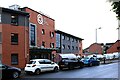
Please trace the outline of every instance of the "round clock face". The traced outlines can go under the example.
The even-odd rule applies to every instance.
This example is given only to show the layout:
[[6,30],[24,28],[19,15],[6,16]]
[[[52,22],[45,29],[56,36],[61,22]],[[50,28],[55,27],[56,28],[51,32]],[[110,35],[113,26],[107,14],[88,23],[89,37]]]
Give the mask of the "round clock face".
[[37,20],[39,24],[43,24],[43,19],[42,15],[38,14],[37,16]]

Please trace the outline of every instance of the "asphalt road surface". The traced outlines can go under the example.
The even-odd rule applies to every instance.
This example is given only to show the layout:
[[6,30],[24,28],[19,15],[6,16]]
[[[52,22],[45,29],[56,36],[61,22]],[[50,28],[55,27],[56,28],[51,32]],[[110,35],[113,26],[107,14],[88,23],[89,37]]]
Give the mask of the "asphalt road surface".
[[57,72],[48,72],[42,73],[39,75],[29,75],[25,74],[21,79],[36,79],[34,78],[39,79],[41,78],[44,79],[50,78],[48,79],[53,78],[57,78],[55,79],[60,78],[118,78],[118,75],[119,75],[118,72],[119,68],[118,70],[118,63],[113,63],[109,64],[106,64],[98,66],[89,67],[85,67],[81,69],[67,70],[65,70]]

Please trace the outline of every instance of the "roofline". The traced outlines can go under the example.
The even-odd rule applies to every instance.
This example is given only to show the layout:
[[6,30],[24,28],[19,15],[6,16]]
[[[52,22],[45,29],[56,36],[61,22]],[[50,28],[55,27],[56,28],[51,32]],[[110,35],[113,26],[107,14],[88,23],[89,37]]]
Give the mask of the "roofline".
[[29,13],[19,10],[10,9],[8,8],[0,7],[2,10],[3,11],[13,13],[21,14],[22,15],[26,15],[24,16],[28,15],[29,17]]
[[85,40],[83,39],[70,34],[59,30],[55,30],[56,33],[60,33],[68,35],[76,38],[81,40]]
[[46,17],[55,21],[54,19],[46,15],[41,12],[39,12],[28,7],[24,7],[20,9],[23,9],[27,8],[33,11]]

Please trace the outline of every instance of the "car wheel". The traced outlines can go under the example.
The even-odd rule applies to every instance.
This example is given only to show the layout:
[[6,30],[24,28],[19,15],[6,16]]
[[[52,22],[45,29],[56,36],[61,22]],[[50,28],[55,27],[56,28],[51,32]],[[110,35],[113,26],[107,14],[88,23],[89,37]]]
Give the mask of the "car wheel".
[[39,75],[40,73],[40,69],[36,69],[35,72],[35,74]]
[[54,72],[58,72],[59,71],[58,67],[55,67],[54,70]]
[[16,70],[14,73],[13,71],[12,78],[14,78],[15,79],[19,77],[19,74]]
[[94,65],[92,64],[91,62],[89,65],[90,67]]

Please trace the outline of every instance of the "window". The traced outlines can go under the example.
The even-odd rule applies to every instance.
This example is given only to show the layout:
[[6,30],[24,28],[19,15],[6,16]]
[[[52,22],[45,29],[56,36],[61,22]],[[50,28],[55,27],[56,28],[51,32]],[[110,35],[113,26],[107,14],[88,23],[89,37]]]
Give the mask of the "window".
[[70,37],[67,37],[67,40],[70,41]]
[[76,47],[76,50],[78,50],[78,47]]
[[72,38],[72,42],[74,42],[74,38]]
[[78,43],[78,40],[76,38],[76,43]]
[[11,54],[11,64],[14,65],[18,65],[18,54]]
[[0,32],[0,43],[2,43],[2,32]]
[[70,45],[68,45],[68,49],[70,49]]
[[16,33],[11,33],[11,44],[16,44],[14,45],[18,44],[18,34]]
[[62,34],[62,39],[65,40],[65,36],[63,35]]
[[54,48],[54,43],[50,43],[50,47],[53,48]]
[[36,25],[32,24],[30,24],[30,45],[32,46],[36,46]]
[[41,60],[37,62],[41,63],[39,64],[45,64],[45,60]]
[[56,33],[56,48],[60,48],[60,34]]
[[45,47],[45,43],[46,42],[42,41],[42,47]]
[[51,64],[51,61],[49,60],[45,60],[45,64]]
[[54,32],[50,32],[50,37],[54,37]]
[[45,35],[45,31],[46,30],[42,29],[42,35]]
[[62,49],[65,49],[65,45],[62,45]]
[[74,46],[72,46],[72,50],[74,50]]
[[18,25],[18,16],[16,15],[11,15],[11,24],[16,25]]

